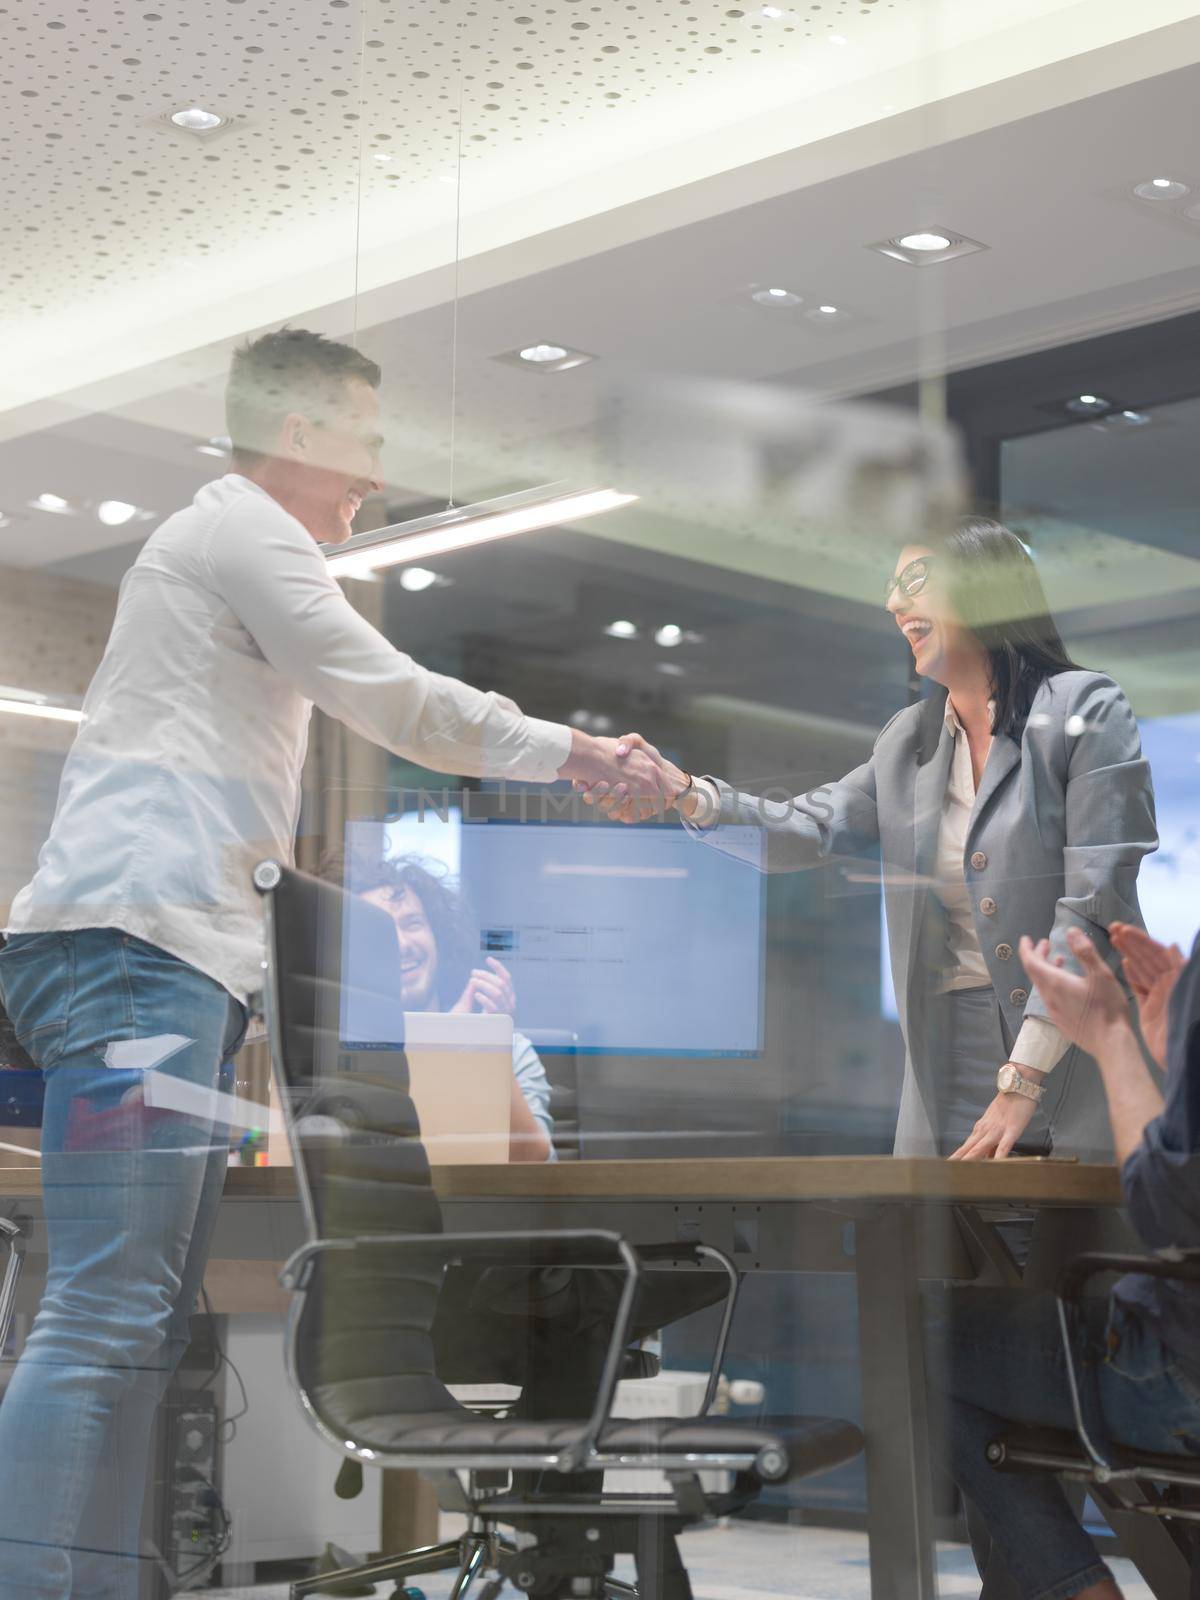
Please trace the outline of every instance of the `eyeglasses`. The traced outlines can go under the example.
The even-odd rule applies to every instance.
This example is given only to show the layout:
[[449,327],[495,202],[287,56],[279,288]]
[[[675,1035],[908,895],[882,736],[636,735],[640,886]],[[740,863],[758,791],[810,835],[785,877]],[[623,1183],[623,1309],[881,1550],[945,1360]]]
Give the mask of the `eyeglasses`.
[[885,584],[884,605],[887,606],[894,591],[899,588],[905,597],[915,597],[924,589],[934,557],[921,557],[907,564],[898,575],[889,578]]

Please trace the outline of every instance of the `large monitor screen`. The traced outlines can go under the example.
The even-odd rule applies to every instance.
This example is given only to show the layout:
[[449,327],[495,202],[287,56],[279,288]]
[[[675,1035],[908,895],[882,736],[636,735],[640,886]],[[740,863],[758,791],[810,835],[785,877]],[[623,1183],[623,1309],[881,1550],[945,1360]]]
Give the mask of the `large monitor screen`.
[[628,827],[608,822],[548,821],[464,817],[461,806],[418,809],[385,819],[353,820],[347,824],[347,860],[360,865],[382,858],[415,861],[439,872],[461,898],[479,968],[492,956],[510,972],[517,1003],[515,1026],[538,1037],[538,1048],[628,1054],[747,1057],[761,1052],[763,997],[763,883],[760,837],[750,828],[735,860],[695,840],[674,823]]

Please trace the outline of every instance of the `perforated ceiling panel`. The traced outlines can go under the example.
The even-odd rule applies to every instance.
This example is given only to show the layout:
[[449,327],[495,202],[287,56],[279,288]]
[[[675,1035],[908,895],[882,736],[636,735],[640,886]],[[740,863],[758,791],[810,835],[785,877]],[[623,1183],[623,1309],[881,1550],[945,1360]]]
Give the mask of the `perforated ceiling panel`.
[[[452,178],[458,156],[461,55],[462,141],[467,172],[488,153],[583,134],[632,108],[690,93],[711,97],[758,59],[779,63],[833,34],[868,28],[897,0],[825,0],[796,9],[735,7],[706,0],[557,0],[551,5],[514,0],[370,0],[365,9],[350,0],[190,0],[172,4],[23,0],[0,7],[7,70],[0,80],[0,202],[7,217],[5,317],[102,304],[109,286],[209,273],[212,264],[315,222],[335,230],[353,228],[361,165],[368,196]],[[202,137],[169,126],[169,113],[196,104],[230,119],[227,127]]]

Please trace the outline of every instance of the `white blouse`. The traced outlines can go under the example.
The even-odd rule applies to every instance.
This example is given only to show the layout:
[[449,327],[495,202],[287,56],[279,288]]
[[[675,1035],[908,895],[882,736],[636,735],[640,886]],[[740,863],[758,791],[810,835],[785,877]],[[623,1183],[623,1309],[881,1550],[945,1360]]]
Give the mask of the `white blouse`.
[[[956,740],[941,813],[934,868],[934,890],[947,915],[948,961],[940,987],[942,993],[991,986],[991,980],[975,928],[972,907],[964,876],[965,844],[976,792],[968,737],[948,698],[944,720]],[[1010,1056],[1013,1062],[1044,1072],[1051,1071],[1065,1052],[1068,1041],[1050,1021],[1032,1017],[1024,1019]],[[994,702],[989,702],[989,709],[994,718]]]

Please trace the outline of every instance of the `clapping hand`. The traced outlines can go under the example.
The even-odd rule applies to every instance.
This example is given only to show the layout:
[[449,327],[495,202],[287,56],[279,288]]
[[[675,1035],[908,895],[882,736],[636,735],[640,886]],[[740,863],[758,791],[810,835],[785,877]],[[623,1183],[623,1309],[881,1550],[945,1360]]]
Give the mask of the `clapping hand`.
[[1130,1028],[1127,998],[1114,973],[1103,961],[1092,942],[1076,927],[1067,931],[1067,941],[1073,956],[1078,960],[1083,971],[1075,973],[1065,969],[1063,957],[1052,955],[1048,938],[1034,943],[1027,935],[1021,938],[1019,947],[1020,959],[1029,978],[1034,982],[1046,1006],[1050,1021],[1069,1039],[1094,1057],[1101,1053],[1116,1031]]
[[1185,958],[1177,945],[1165,946],[1142,929],[1123,922],[1114,922],[1108,929],[1112,943],[1122,958],[1122,968],[1138,1003],[1139,1021],[1145,1044],[1160,1068],[1166,1068],[1167,1026],[1169,1003],[1177,978],[1185,963]]
[[473,969],[461,995],[450,1009],[456,1013],[476,1013],[514,1015],[516,1008],[515,994],[509,970],[495,957],[487,957],[486,969]]

